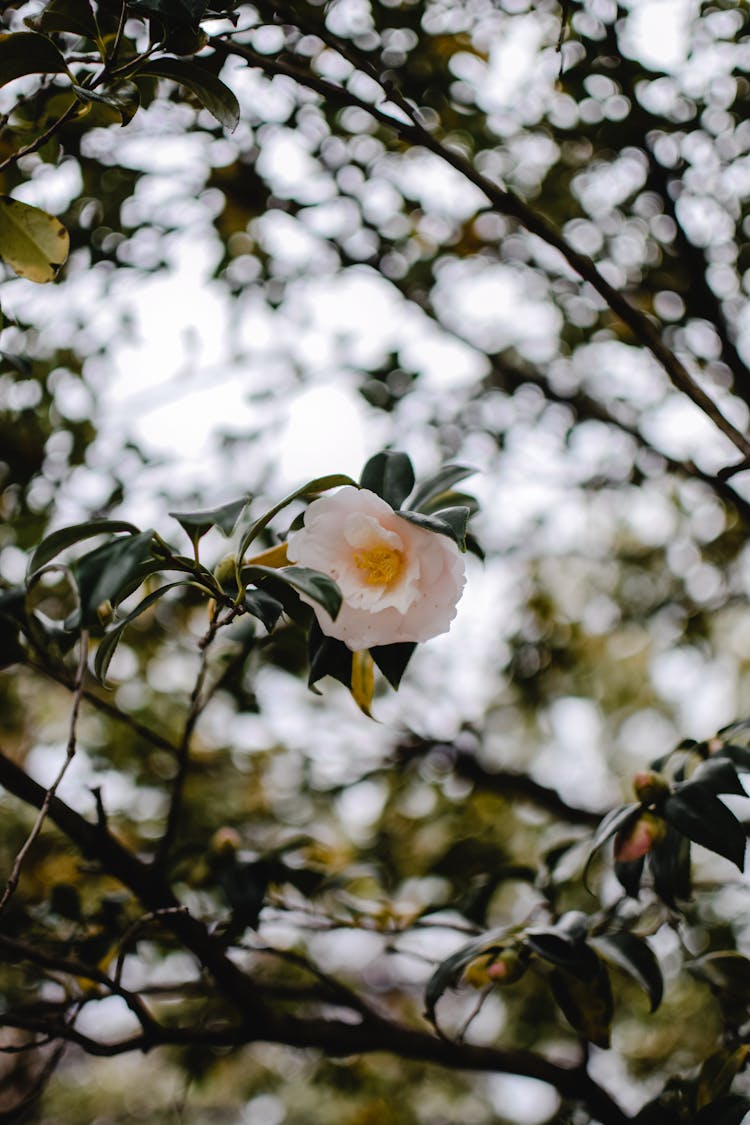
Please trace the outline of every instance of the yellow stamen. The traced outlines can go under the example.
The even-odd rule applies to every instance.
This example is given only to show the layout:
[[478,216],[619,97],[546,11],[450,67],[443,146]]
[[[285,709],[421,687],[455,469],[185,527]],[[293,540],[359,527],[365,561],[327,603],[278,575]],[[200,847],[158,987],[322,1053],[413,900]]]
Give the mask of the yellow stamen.
[[353,556],[354,563],[358,569],[364,572],[363,577],[366,584],[374,586],[389,586],[396,580],[401,570],[404,561],[402,553],[394,548],[382,545],[355,552]]

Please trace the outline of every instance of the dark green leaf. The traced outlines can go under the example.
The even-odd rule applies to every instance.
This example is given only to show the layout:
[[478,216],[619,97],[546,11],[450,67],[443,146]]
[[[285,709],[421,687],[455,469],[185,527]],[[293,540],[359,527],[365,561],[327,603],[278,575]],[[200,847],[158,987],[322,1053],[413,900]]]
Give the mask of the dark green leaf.
[[107,632],[101,640],[97,649],[94,664],[95,675],[101,683],[105,682],[109,666],[124,631],[127,626],[164,595],[167,591],[176,587],[191,584],[186,580],[167,584],[152,592],[143,599],[128,615]]
[[271,871],[268,861],[262,859],[247,863],[233,862],[224,866],[220,873],[219,881],[233,914],[231,930],[232,935],[238,935],[247,927],[254,928],[257,924],[269,883]]
[[427,984],[425,990],[425,998],[426,1016],[431,1022],[435,1023],[435,1008],[438,1001],[445,991],[456,984],[465,968],[474,960],[480,956],[490,954],[494,951],[501,949],[510,932],[509,927],[503,927],[487,933],[463,946],[438,965]]
[[743,1006],[750,1005],[750,959],[735,950],[708,952],[687,965],[688,971],[706,982],[716,993],[726,993]]
[[729,760],[739,769],[750,771],[750,748],[733,744],[727,744],[716,753],[715,757]]
[[272,632],[283,611],[283,606],[279,601],[266,591],[258,589],[253,589],[246,592],[244,603],[249,614],[261,621],[268,632]]
[[698,1079],[696,1102],[699,1109],[723,1100],[729,1093],[734,1078],[745,1067],[750,1051],[750,1046],[744,1044],[732,1049],[724,1048],[716,1052],[703,1063]]
[[98,624],[98,609],[103,603],[116,601],[122,588],[150,554],[153,532],[149,530],[138,534],[125,536],[105,544],[79,559],[73,567],[80,599],[80,627],[89,628]]
[[169,512],[170,516],[179,522],[185,532],[194,543],[215,526],[226,536],[230,536],[247,505],[251,499],[250,495],[245,497],[229,502],[216,508],[203,511],[187,512]]
[[377,494],[393,508],[398,509],[414,487],[415,478],[411,461],[407,455],[400,452],[387,450],[378,453],[368,460],[363,470],[360,480],[360,486]]
[[167,27],[194,26],[204,17],[209,6],[208,0],[129,0],[129,6],[133,11],[148,16],[154,16],[162,20]]
[[163,57],[149,61],[138,69],[137,76],[153,76],[169,79],[187,88],[227,131],[233,132],[239,122],[240,112],[239,103],[231,90],[210,71],[196,63],[182,58]]
[[353,660],[353,653],[343,642],[323,634],[315,619],[310,627],[309,644],[309,669],[308,686],[313,687],[315,683],[326,675],[330,675],[348,688],[351,683]]
[[456,464],[446,464],[434,475],[418,485],[411,499],[411,509],[418,512],[432,511],[430,502],[439,497],[450,489],[456,483],[475,473],[476,469]]
[[642,806],[638,801],[612,809],[600,822],[593,835],[583,873],[583,881],[586,882],[588,871],[595,854],[602,845],[619,831],[629,828],[638,818],[642,811]]
[[679,792],[684,793],[686,788],[699,785],[710,792],[716,794],[731,794],[741,796],[748,796],[737,774],[735,767],[728,759],[721,757],[713,757],[700,764],[691,775],[689,781],[679,787]]
[[72,88],[81,101],[88,102],[92,101],[107,105],[119,115],[123,126],[130,122],[140,107],[140,92],[134,82],[124,81],[97,90],[93,90],[74,84]]
[[82,36],[95,41],[100,33],[89,0],[52,0],[46,6],[34,22],[41,32],[65,32]]
[[427,530],[448,536],[456,543],[462,551],[466,551],[466,531],[469,518],[471,513],[469,507],[461,507],[442,509],[438,515],[427,515],[410,511],[400,511],[399,516]]
[[416,648],[416,644],[411,642],[404,642],[370,648],[370,652],[374,662],[394,689],[398,689],[400,682],[413,653]]
[[705,1106],[694,1119],[693,1125],[741,1125],[750,1110],[750,1098],[744,1095],[734,1094],[720,1099],[713,1103]]
[[342,596],[338,586],[330,577],[310,568],[297,566],[289,566],[281,568],[274,568],[256,565],[242,567],[241,575],[243,582],[256,583],[260,580],[271,578],[290,586],[296,591],[305,595],[320,605],[335,619],[341,606]]
[[743,871],[746,838],[744,829],[732,812],[716,797],[699,783],[688,782],[668,797],[663,806],[663,818],[691,840],[728,859]]
[[648,856],[648,867],[652,875],[656,892],[667,905],[675,906],[678,901],[688,901],[691,896],[690,841],[686,837],[669,825],[664,840],[653,847]]
[[635,860],[623,862],[615,860],[614,867],[614,873],[627,895],[633,898],[639,898],[640,887],[645,864],[645,856]]
[[0,35],[0,86],[20,77],[32,74],[63,73],[66,68],[63,56],[48,37],[32,32],[19,32]]
[[592,952],[593,962],[587,975],[583,977],[560,968],[552,970],[549,979],[554,998],[574,1030],[599,1047],[605,1048],[609,1047],[611,1023],[614,1011],[614,1006],[609,976],[602,961]]
[[36,549],[29,564],[28,573],[31,576],[69,546],[86,539],[105,533],[113,533],[125,531],[135,534],[140,530],[129,522],[118,520],[94,520],[61,529],[52,533],[43,540]]
[[568,937],[554,928],[535,928],[525,932],[523,939],[526,946],[544,960],[553,965],[561,967],[578,978],[585,979],[595,970],[598,958],[591,948],[583,941]]
[[292,492],[253,523],[243,537],[239,548],[238,557],[242,558],[252,542],[277,514],[296,499],[316,496],[330,489],[347,485],[356,486],[355,482],[349,477],[342,474],[333,474],[314,479]]
[[617,965],[630,975],[646,992],[649,997],[652,1012],[657,1009],[663,996],[663,977],[656,957],[647,941],[623,930],[611,933],[599,935],[591,939],[591,945],[606,958]]

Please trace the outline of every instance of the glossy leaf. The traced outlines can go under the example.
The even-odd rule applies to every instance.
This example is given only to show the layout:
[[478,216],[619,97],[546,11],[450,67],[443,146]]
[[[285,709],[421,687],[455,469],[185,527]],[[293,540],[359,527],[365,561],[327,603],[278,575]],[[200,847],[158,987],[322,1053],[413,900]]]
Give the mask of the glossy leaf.
[[140,616],[153,604],[157,601],[168,591],[176,587],[191,584],[186,580],[166,584],[152,592],[143,599],[132,611],[105,634],[98,646],[94,662],[94,671],[97,678],[101,683],[105,682],[109,666],[126,627]]
[[701,1109],[728,1095],[734,1078],[744,1068],[750,1053],[750,1046],[744,1044],[732,1050],[720,1050],[704,1061],[699,1075],[696,1098],[697,1109]]
[[153,532],[149,530],[138,534],[125,536],[105,544],[79,559],[73,566],[80,600],[80,627],[89,628],[98,624],[98,609],[103,603],[116,600],[122,588],[150,554]]
[[82,102],[97,102],[105,105],[114,110],[119,116],[123,126],[127,125],[136,114],[140,106],[140,92],[134,82],[124,81],[94,91],[75,84],[71,87]]
[[63,56],[49,38],[34,32],[19,32],[0,35],[0,87],[19,77],[34,74],[52,74],[65,72],[66,66]]
[[195,62],[180,58],[164,57],[148,61],[137,69],[138,76],[149,76],[169,79],[187,88],[227,131],[233,132],[239,122],[240,112],[239,103],[231,90],[209,70]]
[[450,490],[454,484],[476,473],[476,470],[470,467],[457,464],[447,464],[431,477],[419,484],[414,491],[410,504],[411,510],[419,512],[425,510],[433,500]]
[[251,499],[249,495],[212,509],[190,512],[170,512],[169,515],[177,521],[189,537],[193,543],[197,543],[208,531],[215,527],[219,529],[225,536],[230,536],[234,530],[240,517]]
[[614,861],[614,872],[627,896],[638,899],[645,863],[645,856],[632,861]]
[[266,512],[263,516],[256,520],[244,535],[242,539],[238,554],[239,558],[243,557],[249,546],[254,540],[276,515],[296,499],[313,497],[331,489],[347,485],[356,485],[350,477],[342,474],[333,474],[327,476],[316,478],[292,492]]
[[614,1004],[609,976],[604,965],[596,955],[592,953],[593,959],[589,973],[583,977],[558,967],[550,972],[549,981],[554,998],[573,1029],[595,1045],[604,1048],[609,1047],[611,1024],[614,1012]]
[[694,1118],[693,1125],[742,1125],[750,1111],[750,1098],[744,1095],[735,1094],[724,1097],[715,1102],[705,1106]]
[[184,26],[193,27],[204,17],[209,6],[208,0],[130,0],[129,7],[135,12],[148,16],[160,18],[169,28]]
[[405,453],[387,450],[376,454],[368,460],[361,474],[360,486],[377,494],[393,508],[397,510],[413,489],[415,481],[414,470],[410,459]]
[[709,791],[698,783],[687,783],[668,797],[663,806],[663,817],[673,826],[691,840],[728,859],[743,871],[746,839],[743,827],[731,811]]
[[242,581],[254,583],[270,577],[290,586],[296,591],[304,594],[319,604],[335,619],[341,606],[342,596],[337,584],[328,576],[307,567],[293,566],[277,568],[252,565],[241,568]]
[[0,256],[17,275],[37,283],[46,283],[52,281],[68,256],[69,244],[69,233],[58,219],[39,208],[30,206],[7,196],[0,196]]
[[260,621],[269,633],[273,631],[283,611],[283,605],[267,591],[259,589],[251,589],[246,592],[244,603],[248,613]]
[[416,643],[408,642],[373,647],[369,650],[375,664],[383,674],[394,689],[398,689],[405,670],[416,648]]
[[490,954],[501,949],[510,932],[507,926],[487,933],[463,946],[439,964],[427,983],[425,990],[425,1015],[431,1022],[435,1023],[435,1008],[439,999],[447,989],[455,986],[464,970],[473,960],[480,956]]
[[93,520],[59,529],[44,538],[34,552],[29,564],[28,573],[31,576],[67,548],[78,542],[101,535],[127,531],[136,535],[140,530],[129,522],[120,520]]
[[323,676],[330,675],[348,688],[351,683],[352,675],[353,653],[343,642],[323,634],[315,619],[310,627],[309,644],[309,669],[308,686],[312,688]]
[[652,1012],[659,1008],[663,995],[663,978],[657,958],[646,941],[625,930],[599,935],[590,939],[591,945],[608,960],[627,972],[645,991],[649,998]]
[[89,0],[51,0],[36,19],[35,24],[42,32],[65,32],[82,36],[95,41],[98,37],[99,32],[94,14]]
[[716,753],[715,757],[726,759],[732,762],[736,768],[746,771],[750,771],[750,748],[729,743],[725,745]]
[[730,794],[744,797],[748,795],[732,763],[723,757],[712,757],[699,765],[690,777],[689,781],[678,790],[683,793],[687,786],[699,785],[710,792],[716,794]]
[[411,511],[400,511],[399,516],[427,530],[448,536],[459,546],[462,551],[466,551],[466,533],[468,521],[471,513],[469,507],[459,507],[443,509],[437,515],[426,515]]
[[664,840],[653,847],[648,856],[648,868],[652,875],[656,892],[667,905],[674,906],[680,901],[688,901],[691,896],[690,841],[686,837],[669,825]]
[[627,829],[637,820],[642,811],[642,806],[638,801],[616,808],[607,813],[594,832],[590,845],[582,877],[585,885],[590,866],[597,851],[612,837],[619,831]]

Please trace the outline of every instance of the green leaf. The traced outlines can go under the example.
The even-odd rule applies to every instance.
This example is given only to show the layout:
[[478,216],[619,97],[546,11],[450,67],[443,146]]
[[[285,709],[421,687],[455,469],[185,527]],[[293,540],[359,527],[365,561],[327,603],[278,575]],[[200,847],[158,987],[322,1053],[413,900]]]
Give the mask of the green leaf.
[[590,944],[607,959],[625,971],[645,990],[649,998],[652,1012],[659,1008],[663,995],[663,979],[660,967],[655,955],[646,941],[627,931],[623,930],[611,933],[598,935],[590,939]]
[[36,19],[34,24],[43,32],[64,32],[79,35],[94,41],[99,38],[99,30],[89,0],[51,0]]
[[128,125],[140,107],[140,93],[135,83],[128,81],[122,81],[95,91],[73,83],[72,88],[81,101],[88,102],[95,102],[106,105],[115,111],[120,117],[122,126]]
[[[137,534],[125,536],[104,544],[81,558],[72,566],[77,583],[80,601],[80,627],[89,628],[98,624],[98,609],[103,603],[116,601],[122,588],[129,582],[133,574],[149,556],[154,531],[148,530]],[[78,625],[78,621],[75,615],[71,624]]]
[[582,876],[584,884],[586,883],[588,872],[596,852],[602,847],[604,843],[622,829],[630,827],[638,818],[643,808],[639,802],[634,802],[616,808],[607,813],[594,832],[590,845]]
[[316,478],[292,492],[253,523],[243,537],[240,546],[238,556],[241,560],[248,547],[260,533],[281,510],[297,499],[315,496],[330,489],[347,485],[351,485],[356,487],[356,483],[349,477],[342,474],[334,474]]
[[475,469],[466,466],[455,464],[446,464],[434,475],[418,485],[411,499],[411,509],[418,512],[432,510],[431,502],[445,493],[456,483],[475,473]]
[[282,603],[264,590],[254,589],[246,592],[244,603],[248,613],[260,621],[269,633],[273,631],[283,611]]
[[698,783],[688,782],[668,797],[664,804],[662,812],[664,819],[691,840],[728,859],[743,871],[746,838],[744,829],[732,812],[712,793]]
[[486,933],[463,946],[439,964],[427,983],[425,990],[425,1015],[430,1022],[435,1023],[435,1008],[439,999],[447,989],[455,986],[464,970],[476,958],[501,950],[511,931],[509,927],[503,927]]
[[18,587],[0,593],[0,669],[8,667],[24,658],[25,654],[19,640],[20,629],[26,618],[26,593],[24,587]]
[[130,0],[129,7],[135,12],[161,19],[168,27],[195,26],[205,15],[209,6],[208,0]]
[[645,864],[645,857],[630,861],[614,861],[614,873],[627,895],[633,898],[638,898]]
[[62,73],[66,71],[66,64],[62,55],[49,38],[34,32],[20,32],[0,35],[0,87],[17,78],[32,74]]
[[718,758],[726,759],[730,761],[738,768],[746,771],[750,771],[750,748],[743,746],[739,746],[732,743],[723,746],[715,755]]
[[351,682],[353,659],[353,652],[341,641],[323,634],[315,618],[310,628],[309,641],[309,670],[308,685],[311,689],[324,675],[330,675],[348,688]]
[[609,977],[605,966],[597,956],[593,954],[594,961],[587,976],[583,978],[557,967],[550,973],[549,980],[554,998],[574,1030],[596,1045],[603,1048],[609,1047],[611,1024],[614,1011],[614,1005]]
[[652,848],[648,855],[648,866],[653,878],[655,891],[666,904],[674,907],[678,901],[688,901],[691,896],[690,845],[688,838],[669,825],[664,840]]
[[734,1078],[744,1067],[750,1053],[750,1046],[744,1044],[733,1050],[722,1049],[711,1056],[703,1063],[698,1079],[696,1102],[697,1108],[700,1109],[723,1098],[728,1094]]
[[203,511],[187,512],[169,512],[170,516],[178,521],[193,543],[197,543],[209,530],[216,526],[226,537],[231,535],[240,517],[252,498],[248,495],[215,508]]
[[93,520],[60,529],[45,537],[36,549],[29,564],[28,575],[31,576],[68,547],[83,540],[103,534],[127,531],[135,535],[140,530],[128,521],[114,520]]
[[678,791],[684,793],[686,788],[697,785],[714,794],[731,794],[744,797],[748,795],[738,775],[734,766],[728,759],[721,757],[714,757],[700,764],[691,775],[689,779],[684,785],[680,786]]
[[375,646],[369,650],[375,664],[386,678],[393,688],[397,690],[407,666],[416,648],[416,643],[410,642],[402,642],[389,645]]
[[415,479],[412,463],[408,456],[401,452],[387,450],[378,453],[368,460],[363,470],[360,480],[360,486],[375,493],[383,499],[394,509],[398,509],[414,487]]
[[52,281],[68,256],[69,244],[68,232],[59,220],[37,207],[33,207],[6,196],[0,196],[0,256],[13,270],[17,275],[37,283],[46,283]]
[[148,61],[138,69],[137,76],[153,76],[169,79],[187,88],[227,131],[233,132],[239,122],[240,112],[239,103],[231,90],[209,70],[192,61],[180,58],[165,57]]
[[711,952],[703,955],[687,965],[687,970],[693,975],[706,982],[716,994],[725,994],[743,1008],[750,1005],[750,959],[736,951],[728,950]]
[[706,1106],[698,1113],[694,1119],[693,1125],[742,1125],[750,1109],[750,1098],[743,1095],[735,1094],[722,1098],[715,1102]]
[[271,578],[290,586],[296,591],[305,595],[320,605],[335,619],[341,606],[342,596],[338,586],[330,577],[310,568],[297,566],[278,568],[253,565],[242,568],[241,575],[243,581],[255,583],[260,580]]
[[462,551],[466,551],[466,531],[469,517],[471,513],[469,507],[461,506],[461,507],[442,509],[438,515],[427,515],[411,511],[398,511],[400,516],[410,522],[427,530],[448,536],[457,544]]
[[167,591],[176,587],[191,584],[187,579],[175,582],[169,583],[150,593],[123,619],[107,632],[101,640],[98,646],[94,662],[94,672],[99,681],[104,685],[111,661],[126,627],[166,593]]
[[529,949],[548,963],[562,968],[577,977],[585,979],[595,972],[598,959],[596,955],[586,942],[587,917],[577,912],[571,912],[552,927],[537,927],[526,930],[523,936],[523,942]]

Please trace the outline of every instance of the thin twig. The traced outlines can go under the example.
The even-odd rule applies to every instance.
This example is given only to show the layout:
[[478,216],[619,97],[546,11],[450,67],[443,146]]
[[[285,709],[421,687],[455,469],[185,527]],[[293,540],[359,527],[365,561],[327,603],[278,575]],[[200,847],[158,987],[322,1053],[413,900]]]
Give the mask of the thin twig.
[[83,629],[80,639],[80,653],[74,688],[74,693],[65,758],[54,780],[48,789],[31,832],[17,855],[0,902],[0,914],[18,886],[22,864],[41,831],[52,801],[75,754],[77,735],[77,728],[83,689],[83,685],[87,662],[88,646],[88,631]]
[[570,267],[600,295],[611,310],[652,354],[669,377],[673,385],[696,405],[746,458],[750,458],[750,440],[725,415],[664,341],[655,325],[606,280],[590,257],[575,250],[545,216],[535,211],[511,190],[500,187],[477,170],[461,151],[447,146],[424,127],[408,101],[397,101],[392,90],[387,96],[408,118],[403,121],[341,86],[319,77],[303,67],[267,57],[242,44],[217,36],[211,39],[211,45],[220,57],[237,56],[268,74],[285,75],[334,104],[359,107],[398,136],[430,151],[455,169],[482,192],[497,212],[516,220],[528,231],[559,252]]

